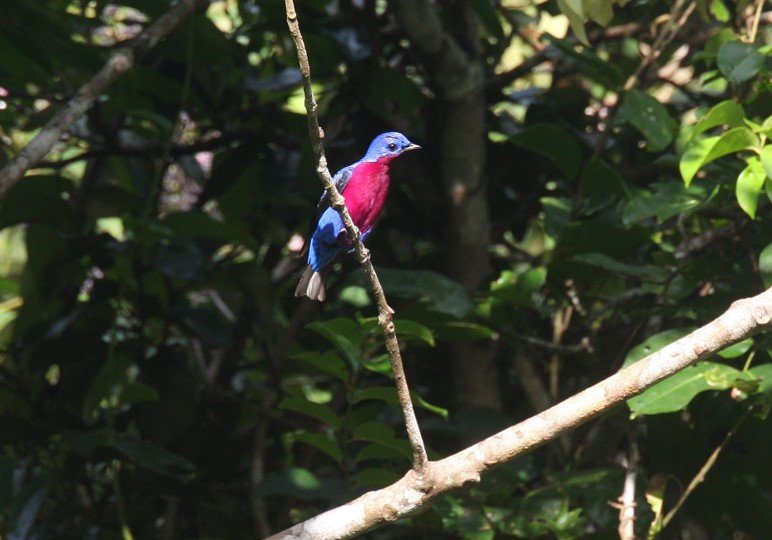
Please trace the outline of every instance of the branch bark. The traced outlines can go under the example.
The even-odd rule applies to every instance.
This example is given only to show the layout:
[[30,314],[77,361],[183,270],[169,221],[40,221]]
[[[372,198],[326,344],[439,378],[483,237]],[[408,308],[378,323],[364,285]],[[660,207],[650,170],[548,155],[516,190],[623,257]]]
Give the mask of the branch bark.
[[111,53],[107,61],[100,71],[95,74],[93,78],[83,85],[63,109],[52,118],[43,128],[0,172],[0,197],[28,171],[43,159],[70,126],[87,111],[104,91],[123,74],[133,68],[138,58],[153,47],[174,30],[191,14],[208,6],[210,0],[181,0],[177,4],[131,41],[131,45],[118,49]]
[[428,462],[426,452],[411,400],[392,317],[393,311],[388,304],[384,292],[371,261],[369,252],[362,243],[359,231],[346,208],[344,199],[336,188],[328,168],[322,142],[325,135],[318,122],[317,107],[311,83],[311,71],[305,44],[301,33],[293,0],[284,0],[288,26],[297,50],[305,98],[305,104],[309,125],[309,135],[317,162],[317,173],[329,196],[332,206],[340,215],[343,221],[349,238],[354,245],[356,254],[368,277],[378,306],[378,322],[383,331],[387,350],[390,360],[398,396],[405,418],[407,434],[412,447],[414,471],[420,476]]
[[533,450],[584,423],[697,361],[709,357],[721,349],[760,331],[772,329],[772,288],[756,296],[736,301],[722,315],[688,335],[541,413],[506,429],[449,457],[428,463],[421,475],[412,470],[392,485],[380,490],[369,492],[346,504],[321,514],[274,535],[268,539],[326,539],[349,538],[420,511],[433,499],[451,490],[479,482],[482,475],[495,467]]

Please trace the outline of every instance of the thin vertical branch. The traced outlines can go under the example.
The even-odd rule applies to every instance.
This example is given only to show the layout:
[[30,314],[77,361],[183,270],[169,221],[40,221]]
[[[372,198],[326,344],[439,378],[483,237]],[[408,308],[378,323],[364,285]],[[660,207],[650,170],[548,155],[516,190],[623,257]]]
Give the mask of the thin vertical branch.
[[708,473],[715,463],[720,453],[724,449],[737,433],[742,424],[753,409],[749,407],[727,434],[719,446],[715,448],[699,471],[691,481],[677,502],[673,509],[668,512],[663,519],[662,525],[662,529],[666,528],[685,502],[687,498],[691,495],[698,485],[704,481]]
[[412,447],[414,471],[420,472],[424,470],[428,462],[424,445],[413,407],[405,375],[393,320],[393,310],[389,307],[384,292],[371,261],[369,252],[362,243],[359,231],[355,225],[345,205],[345,201],[336,188],[328,168],[322,142],[325,135],[318,122],[317,105],[312,88],[310,66],[307,52],[300,29],[293,0],[285,0],[285,6],[288,26],[297,50],[305,97],[305,104],[309,125],[309,134],[317,162],[317,173],[329,196],[332,206],[341,216],[350,240],[354,245],[357,257],[368,276],[378,307],[379,314],[378,321],[384,333],[386,347],[391,363],[399,400],[405,419],[407,433]]
[[621,540],[635,540],[635,529],[634,531],[636,508],[635,496],[636,486],[636,481],[640,457],[637,444],[637,434],[634,428],[630,435],[629,444],[629,452],[625,459],[625,467],[626,471],[623,492],[619,499],[619,521],[618,532]]

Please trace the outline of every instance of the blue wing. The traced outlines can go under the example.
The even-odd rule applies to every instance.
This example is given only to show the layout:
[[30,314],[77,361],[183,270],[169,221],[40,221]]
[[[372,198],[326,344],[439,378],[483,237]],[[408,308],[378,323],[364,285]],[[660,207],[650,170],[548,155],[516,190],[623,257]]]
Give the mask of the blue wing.
[[[333,178],[333,182],[337,190],[341,193],[343,193],[352,175],[357,163],[344,167],[344,168],[338,171]],[[325,190],[320,198],[317,208],[317,217],[321,216],[321,215],[331,203],[327,191]]]
[[[299,254],[299,257],[305,257],[308,253],[312,237],[317,228],[318,223],[328,208],[332,205],[326,190],[325,190],[319,200],[316,210],[315,218],[311,223],[309,230],[306,236],[306,241],[302,250]],[[333,178],[333,182],[340,194],[344,192],[356,166],[357,162],[338,171]],[[337,212],[333,212],[337,217]]]

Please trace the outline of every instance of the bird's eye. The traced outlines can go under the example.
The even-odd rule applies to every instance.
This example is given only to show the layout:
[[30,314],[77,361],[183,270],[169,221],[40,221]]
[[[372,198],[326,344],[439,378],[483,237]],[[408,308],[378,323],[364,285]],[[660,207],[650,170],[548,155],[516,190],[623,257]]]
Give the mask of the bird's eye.
[[387,146],[388,150],[394,152],[392,151],[396,151],[397,147],[396,143],[392,142],[390,142]]

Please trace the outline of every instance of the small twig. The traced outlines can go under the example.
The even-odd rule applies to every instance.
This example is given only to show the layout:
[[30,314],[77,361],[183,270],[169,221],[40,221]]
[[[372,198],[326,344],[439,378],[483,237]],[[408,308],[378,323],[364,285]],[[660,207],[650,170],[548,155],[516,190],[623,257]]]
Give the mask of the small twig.
[[559,393],[560,352],[557,347],[561,346],[564,333],[569,327],[574,309],[572,305],[558,311],[553,316],[553,342],[554,346],[549,368],[550,378],[550,394],[553,401],[558,401]]
[[79,89],[75,96],[43,128],[23,149],[0,170],[0,197],[23,176],[28,169],[36,165],[51,149],[71,125],[86,112],[106,89],[122,75],[133,68],[138,57],[153,47],[163,38],[173,31],[192,13],[207,6],[210,0],[182,0],[131,41],[130,46],[114,50],[100,71]]
[[751,27],[748,37],[748,43],[754,43],[755,41],[762,13],[762,8],[764,3],[763,0],[757,0],[756,5],[754,16]]
[[635,540],[636,536],[634,531],[636,506],[635,497],[637,471],[640,458],[636,440],[636,433],[634,429],[630,434],[629,445],[629,453],[624,460],[624,464],[626,471],[623,492],[619,499],[619,503],[612,505],[619,508],[619,521],[618,532],[621,540]]
[[379,311],[378,322],[383,330],[386,346],[390,359],[399,400],[404,414],[407,432],[412,447],[414,470],[419,473],[424,470],[428,462],[426,452],[411,400],[402,362],[394,324],[392,319],[393,311],[388,305],[384,292],[371,261],[369,252],[362,243],[359,231],[346,208],[344,199],[337,190],[328,169],[322,142],[324,134],[319,124],[317,114],[317,105],[312,88],[310,66],[304,41],[301,33],[293,0],[285,0],[285,6],[288,26],[297,50],[305,97],[305,103],[309,124],[309,134],[317,161],[317,172],[329,196],[332,206],[341,216],[350,240],[354,245],[357,256],[369,278]]
[[704,464],[689,484],[672,510],[667,513],[663,519],[662,524],[662,529],[666,528],[688,498],[700,483],[704,481],[708,473],[715,463],[720,453],[728,444],[736,434],[744,421],[753,409],[750,407],[745,412],[727,434],[719,446],[715,448]]

